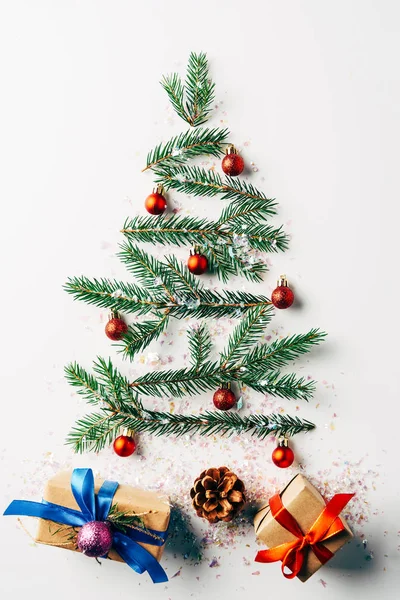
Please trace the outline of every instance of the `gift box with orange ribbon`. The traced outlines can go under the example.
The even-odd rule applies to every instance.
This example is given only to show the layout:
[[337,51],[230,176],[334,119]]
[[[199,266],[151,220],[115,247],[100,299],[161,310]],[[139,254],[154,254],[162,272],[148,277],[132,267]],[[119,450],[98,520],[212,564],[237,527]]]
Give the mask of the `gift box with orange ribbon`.
[[353,537],[350,527],[341,513],[354,494],[337,494],[327,502],[313,485],[303,475],[297,474],[281,492],[271,497],[267,505],[260,509],[255,516],[254,522],[257,538],[268,547],[258,552],[255,561],[266,563],[281,561],[282,574],[289,579],[297,577],[303,582],[313,575],[320,567],[331,559],[337,551]]

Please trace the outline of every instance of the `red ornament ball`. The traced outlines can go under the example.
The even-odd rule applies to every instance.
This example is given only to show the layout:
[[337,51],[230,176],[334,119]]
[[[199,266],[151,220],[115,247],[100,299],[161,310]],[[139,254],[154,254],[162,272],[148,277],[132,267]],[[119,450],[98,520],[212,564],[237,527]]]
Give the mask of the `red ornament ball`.
[[287,280],[285,276],[281,275],[278,281],[277,286],[272,293],[271,298],[272,303],[276,308],[280,309],[284,309],[288,308],[293,304],[294,300],[294,295],[293,291],[289,288]]
[[167,202],[163,195],[157,192],[154,192],[148,196],[145,201],[145,207],[148,212],[152,215],[158,215],[162,214],[165,210],[167,206]]
[[208,262],[207,257],[199,253],[195,253],[190,255],[188,259],[187,265],[189,270],[192,274],[199,275],[204,274],[208,267]]
[[107,323],[105,328],[105,332],[108,338],[114,341],[118,341],[121,340],[128,330],[128,325],[119,317],[112,317]]
[[220,388],[214,393],[213,400],[214,406],[219,410],[225,411],[231,409],[235,405],[236,401],[235,395],[233,393],[230,389]]
[[272,460],[277,467],[281,468],[285,468],[290,467],[294,460],[294,454],[292,450],[289,446],[279,445],[274,450],[272,453]]
[[232,177],[240,175],[244,169],[244,161],[242,157],[236,153],[232,152],[224,157],[222,161],[222,169],[226,175]]
[[134,439],[130,436],[126,435],[121,435],[116,438],[113,444],[113,448],[116,454],[121,457],[127,457],[131,455],[135,452],[136,446]]

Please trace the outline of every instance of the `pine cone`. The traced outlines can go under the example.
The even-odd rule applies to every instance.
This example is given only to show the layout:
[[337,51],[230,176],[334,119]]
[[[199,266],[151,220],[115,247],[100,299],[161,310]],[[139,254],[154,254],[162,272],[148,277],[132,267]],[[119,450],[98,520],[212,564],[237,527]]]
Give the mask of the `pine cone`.
[[190,492],[192,502],[198,516],[207,519],[211,524],[220,521],[230,522],[234,517],[242,508],[245,502],[245,490],[243,482],[231,471],[226,466],[218,468],[211,468],[202,472],[199,477],[195,480],[194,485]]

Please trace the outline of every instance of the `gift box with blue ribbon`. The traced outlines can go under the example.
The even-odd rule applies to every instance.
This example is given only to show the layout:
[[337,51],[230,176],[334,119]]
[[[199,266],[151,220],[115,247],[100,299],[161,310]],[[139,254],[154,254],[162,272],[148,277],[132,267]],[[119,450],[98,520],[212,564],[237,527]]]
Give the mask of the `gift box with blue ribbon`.
[[[104,558],[125,562],[138,574],[147,571],[154,583],[164,582],[168,580],[164,570],[159,563],[166,541],[170,515],[170,507],[168,501],[154,492],[138,489],[111,481],[95,480],[91,469],[76,469],[72,472],[59,473],[48,481],[42,502],[15,500],[9,505],[4,514],[9,515],[39,517],[39,524],[36,538],[37,542],[78,551],[77,538],[80,528],[92,522],[106,523],[111,535],[112,545]],[[121,527],[115,519],[115,515],[128,515],[135,518],[127,526]]]

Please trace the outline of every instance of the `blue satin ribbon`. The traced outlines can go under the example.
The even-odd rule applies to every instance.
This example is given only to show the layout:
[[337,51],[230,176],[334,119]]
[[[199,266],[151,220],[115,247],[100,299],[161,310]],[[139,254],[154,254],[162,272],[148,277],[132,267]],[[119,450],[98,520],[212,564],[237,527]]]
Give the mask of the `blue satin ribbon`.
[[[13,500],[4,513],[5,515],[31,516],[53,521],[62,524],[74,527],[79,527],[90,521],[106,521],[111,508],[114,495],[118,487],[118,482],[105,481],[96,495],[95,493],[93,473],[91,469],[75,469],[72,474],[71,483],[71,489],[80,510],[75,510],[51,503],[44,500],[41,503],[21,500]],[[135,571],[141,575],[146,570],[154,583],[159,583],[168,581],[167,575],[157,560],[144,548],[137,543],[140,542],[158,546],[162,546],[165,542],[167,535],[167,531],[163,532],[149,529],[138,530],[134,529],[129,529],[126,534],[116,530],[113,531],[113,547],[123,560]]]

